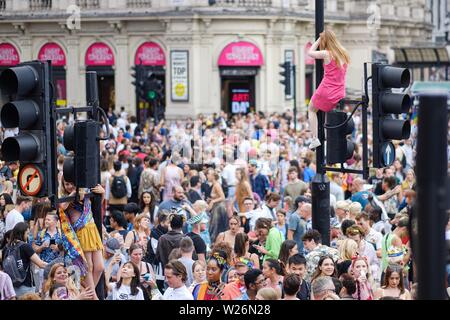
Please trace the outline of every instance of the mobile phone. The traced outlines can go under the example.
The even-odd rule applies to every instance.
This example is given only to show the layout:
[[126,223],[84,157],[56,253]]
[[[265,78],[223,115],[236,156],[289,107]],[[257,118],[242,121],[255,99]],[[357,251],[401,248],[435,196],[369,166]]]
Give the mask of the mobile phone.
[[54,239],[50,239],[50,245],[55,245],[56,244],[56,240]]
[[68,300],[69,298],[68,292],[66,287],[61,287],[56,289],[56,293],[59,299],[62,300]]
[[150,273],[147,273],[143,275],[144,280],[147,281],[151,280],[152,277]]

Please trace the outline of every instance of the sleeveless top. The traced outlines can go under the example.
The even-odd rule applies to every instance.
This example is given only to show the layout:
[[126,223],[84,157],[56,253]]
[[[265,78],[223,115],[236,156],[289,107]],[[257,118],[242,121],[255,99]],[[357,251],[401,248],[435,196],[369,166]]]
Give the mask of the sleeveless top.
[[322,111],[327,112],[331,111],[336,107],[338,102],[345,97],[345,83],[347,68],[347,64],[343,64],[339,68],[334,58],[332,58],[329,64],[323,64],[324,68],[324,76],[318,88],[314,94],[311,100],[316,108]]

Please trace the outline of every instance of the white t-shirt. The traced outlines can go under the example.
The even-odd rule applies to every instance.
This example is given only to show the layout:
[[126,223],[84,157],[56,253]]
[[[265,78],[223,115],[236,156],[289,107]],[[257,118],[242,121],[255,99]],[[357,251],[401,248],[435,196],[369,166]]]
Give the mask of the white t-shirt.
[[271,219],[272,221],[273,219],[268,210],[256,209],[245,213],[246,218],[250,220],[249,224],[250,228],[251,232],[252,231],[255,229],[255,225],[257,220],[262,217]]
[[235,175],[237,167],[233,164],[227,164],[223,170],[222,174],[222,178],[223,177],[226,179],[228,186],[235,186],[237,182],[236,180],[236,176]]
[[194,300],[192,295],[191,293],[185,285],[182,286],[182,287],[174,289],[169,287],[164,293],[162,300]]
[[109,283],[112,287],[112,300],[144,300],[144,298],[143,293],[141,288],[136,288],[138,289],[138,293],[134,297],[131,293],[131,287],[123,284],[118,289],[115,282]]
[[6,217],[5,222],[6,222],[5,231],[6,232],[13,229],[17,223],[18,224],[20,222],[24,222],[24,218],[22,214],[18,211],[16,209],[12,209],[14,210],[9,211]]

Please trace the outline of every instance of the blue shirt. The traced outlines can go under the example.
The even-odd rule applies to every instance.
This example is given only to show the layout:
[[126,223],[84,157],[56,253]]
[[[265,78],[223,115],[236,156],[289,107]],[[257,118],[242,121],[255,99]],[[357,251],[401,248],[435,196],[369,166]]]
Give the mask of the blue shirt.
[[[50,241],[50,239],[56,239],[55,240],[55,244],[57,245],[62,244],[62,241],[61,236],[59,231],[55,234],[53,238],[51,236],[47,231],[47,229],[45,229],[45,233],[44,234],[44,230],[38,233],[35,242],[36,245],[40,246],[46,241]],[[42,260],[48,263],[60,257],[60,251],[53,251],[50,247],[43,249],[39,255],[41,259]]]
[[312,181],[316,173],[309,167],[306,167],[304,170],[303,175],[304,173],[304,177],[303,181],[307,183]]
[[259,174],[255,176],[250,176],[250,181],[252,189],[252,191],[256,193],[261,198],[259,199],[264,200],[266,194],[270,187],[268,178],[261,174]]
[[351,201],[354,202],[358,202],[362,205],[363,210],[369,201],[368,199],[369,195],[369,192],[367,191],[360,191],[353,195],[352,194]]
[[297,247],[300,254],[303,254],[303,250],[304,251],[302,238],[307,229],[305,221],[296,213],[292,213],[289,219],[289,230],[295,231],[293,233],[293,240],[297,243]]

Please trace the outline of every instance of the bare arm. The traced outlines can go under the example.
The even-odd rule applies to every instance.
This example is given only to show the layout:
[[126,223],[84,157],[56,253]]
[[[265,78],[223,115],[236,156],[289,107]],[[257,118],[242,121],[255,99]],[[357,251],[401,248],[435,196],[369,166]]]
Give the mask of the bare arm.
[[40,259],[40,258],[36,253],[31,256],[30,260],[40,268],[42,269],[46,267],[47,263]]
[[294,230],[288,230],[287,239],[288,240],[293,240],[293,238]]
[[132,231],[130,232],[128,232],[128,233],[125,240],[124,247],[127,251],[128,250],[133,242],[134,238],[134,232]]
[[328,53],[326,50],[316,51],[320,44],[320,38],[318,38],[314,44],[311,47],[308,52],[308,55],[313,58],[316,59],[327,59],[329,58]]
[[206,262],[205,254],[203,253],[196,255],[198,256],[198,260],[205,262]]

